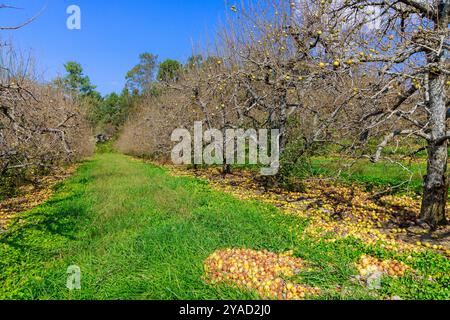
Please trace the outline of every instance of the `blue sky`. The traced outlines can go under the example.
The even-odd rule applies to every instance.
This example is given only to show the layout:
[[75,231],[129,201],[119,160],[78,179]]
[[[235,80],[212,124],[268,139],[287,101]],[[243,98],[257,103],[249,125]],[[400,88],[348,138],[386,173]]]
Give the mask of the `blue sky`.
[[[63,62],[74,60],[82,64],[86,74],[90,76],[91,80],[103,94],[122,91],[124,83],[124,76],[138,61],[138,55],[143,52],[155,53],[162,60],[169,58],[185,61],[192,53],[192,45],[209,42],[214,34],[215,28],[226,11],[225,0],[67,0],[0,0],[0,4],[7,4],[22,8],[22,10],[0,10],[0,25],[4,26],[13,25],[24,21],[35,14],[47,2],[47,9],[36,21],[19,30],[10,32],[0,31],[0,40],[5,41],[10,40],[22,53],[29,54],[36,59],[38,72],[48,81],[63,72]],[[66,21],[69,16],[66,12],[68,5],[77,5],[81,8],[82,30],[67,30]]]

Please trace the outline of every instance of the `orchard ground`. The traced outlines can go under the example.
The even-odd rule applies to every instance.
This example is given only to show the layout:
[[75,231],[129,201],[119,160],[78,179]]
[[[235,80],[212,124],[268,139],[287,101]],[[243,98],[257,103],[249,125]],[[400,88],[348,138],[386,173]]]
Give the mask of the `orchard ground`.
[[[420,199],[404,195],[386,196],[374,202],[365,188],[354,185],[336,185],[329,183],[307,182],[307,191],[300,193],[263,189],[245,172],[230,176],[225,180],[220,179],[216,169],[189,171],[159,166],[112,152],[103,152],[82,163],[71,178],[55,186],[53,195],[43,204],[25,213],[19,213],[0,236],[0,298],[23,299],[331,299],[450,299],[450,269],[449,250],[445,236],[435,239],[425,232],[407,224],[417,212]],[[67,268],[74,264],[81,268],[81,290],[70,291],[66,288]],[[370,281],[373,274],[380,274],[379,285]]]

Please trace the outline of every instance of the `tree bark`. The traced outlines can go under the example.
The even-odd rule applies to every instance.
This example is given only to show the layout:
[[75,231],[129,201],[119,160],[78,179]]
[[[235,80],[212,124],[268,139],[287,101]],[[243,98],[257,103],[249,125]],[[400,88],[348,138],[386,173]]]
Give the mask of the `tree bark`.
[[287,91],[285,90],[280,90],[282,91],[279,98],[280,110],[279,115],[278,128],[280,131],[279,154],[281,155],[285,150],[286,148],[286,139],[287,141],[286,132],[286,128],[288,119],[287,112]]
[[447,141],[443,145],[435,145],[431,144],[428,148],[428,161],[427,176],[425,177],[424,188],[421,212],[421,220],[429,224],[432,229],[436,229],[438,226],[447,224],[446,213],[446,206],[448,198],[448,192],[447,163],[448,158],[447,147]]
[[[429,224],[432,229],[436,228],[447,223],[446,214],[446,206],[448,199],[448,187],[449,187],[447,174],[448,160],[448,142],[445,138],[447,133],[446,122],[446,117],[447,109],[446,105],[445,82],[445,75],[441,72],[430,71],[429,76],[429,100],[428,104],[429,112],[429,123],[431,131],[431,139],[428,146],[428,160],[427,175],[425,176],[423,198],[421,212],[421,220]],[[436,24],[437,29],[448,31],[447,27],[449,20],[450,0],[442,0],[439,7],[439,18]],[[430,53],[428,57],[428,62],[444,66],[446,59],[444,52],[439,53],[441,54]]]

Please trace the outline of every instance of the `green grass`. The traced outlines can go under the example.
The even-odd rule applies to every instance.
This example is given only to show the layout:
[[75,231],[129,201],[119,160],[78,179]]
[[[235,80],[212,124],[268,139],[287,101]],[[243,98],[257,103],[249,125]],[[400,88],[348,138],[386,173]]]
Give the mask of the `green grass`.
[[[422,185],[423,177],[426,173],[426,161],[418,163],[403,163],[401,164],[411,172],[405,170],[397,164],[383,161],[376,163],[372,163],[368,160],[359,160],[349,169],[342,172],[341,177],[343,181],[360,184],[366,186],[368,190],[376,188],[399,187],[394,191],[401,192],[411,192],[419,194],[422,192]],[[315,157],[311,160],[313,173],[327,176],[335,175],[338,170],[342,169],[343,165],[348,164],[348,160],[329,157]]]
[[[277,208],[254,202],[242,202],[222,193],[214,191],[203,181],[191,178],[172,177],[163,169],[117,154],[103,153],[82,164],[73,178],[58,186],[55,194],[48,202],[32,211],[24,214],[0,238],[0,299],[258,299],[255,293],[242,291],[226,285],[210,286],[202,281],[204,260],[217,249],[236,248],[266,249],[275,252],[283,252],[291,249],[313,267],[313,271],[299,275],[297,281],[321,287],[325,293],[318,299],[372,299],[381,297],[350,280],[355,273],[354,264],[363,252],[381,256],[391,254],[378,248],[370,248],[351,238],[333,243],[303,237],[302,233],[309,221],[283,215]],[[445,273],[434,282],[412,278],[387,281],[382,293],[390,295],[398,294],[406,298],[450,298],[449,274],[450,262],[437,254],[415,255],[414,267],[425,274]],[[71,265],[78,265],[82,272],[82,291],[70,291],[66,289],[67,269]],[[335,289],[337,284],[344,289],[339,294]],[[433,261],[429,265],[423,261]],[[407,258],[398,256],[403,261]]]
[[[347,183],[355,183],[364,187],[369,191],[375,190],[380,191],[384,191],[391,188],[391,194],[402,194],[406,193],[418,195],[421,195],[423,191],[423,178],[427,170],[426,158],[422,158],[422,161],[411,163],[404,161],[401,162],[403,168],[398,164],[385,161],[381,161],[373,163],[367,159],[357,160],[350,168],[346,168],[351,161],[345,158],[339,158],[335,156],[315,156],[308,159],[307,162],[299,163],[297,168],[293,168],[293,171],[304,178],[317,176],[330,177],[338,177],[340,182]],[[250,170],[258,174],[261,166],[250,165],[234,165],[233,168],[238,169]],[[222,168],[218,165],[217,168]]]

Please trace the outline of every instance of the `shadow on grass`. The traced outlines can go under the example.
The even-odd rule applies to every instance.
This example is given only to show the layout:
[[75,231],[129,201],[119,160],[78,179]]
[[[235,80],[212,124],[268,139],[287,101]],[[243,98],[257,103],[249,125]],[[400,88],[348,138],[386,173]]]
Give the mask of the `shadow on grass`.
[[[59,185],[55,194],[45,203],[30,211],[18,214],[14,221],[12,222],[6,232],[0,234],[0,256],[4,256],[6,260],[0,261],[0,265],[4,268],[16,268],[14,263],[19,262],[27,264],[36,264],[60,252],[65,248],[67,244],[75,240],[77,233],[84,224],[79,222],[88,215],[89,204],[82,200],[85,194],[86,185],[92,180],[83,178],[87,175],[82,174],[81,178],[73,178]],[[14,255],[9,254],[10,259],[6,259],[8,255],[6,253],[14,252]],[[79,171],[85,171],[84,167]],[[21,267],[29,267],[23,265]]]

